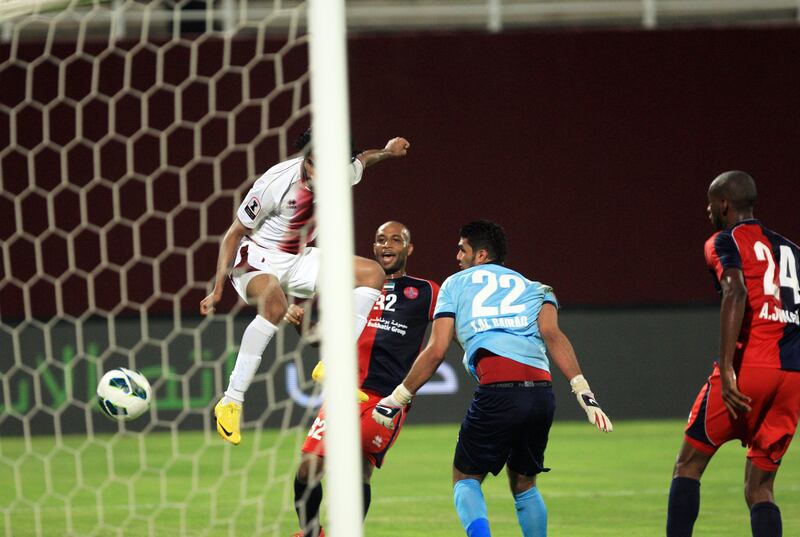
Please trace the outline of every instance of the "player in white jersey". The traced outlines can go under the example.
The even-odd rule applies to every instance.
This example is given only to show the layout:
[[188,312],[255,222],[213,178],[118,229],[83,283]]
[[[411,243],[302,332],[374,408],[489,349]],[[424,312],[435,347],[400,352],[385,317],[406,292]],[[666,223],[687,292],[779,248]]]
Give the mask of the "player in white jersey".
[[[254,183],[237,212],[236,217],[221,242],[213,291],[199,303],[202,315],[213,313],[222,296],[225,280],[229,277],[240,296],[249,303],[257,305],[259,313],[245,330],[227,390],[215,407],[218,433],[223,439],[237,446],[241,442],[240,419],[244,396],[260,363],[263,352],[277,330],[277,325],[288,309],[287,295],[309,297],[314,294],[320,266],[320,256],[317,248],[306,246],[316,235],[314,220],[314,189],[315,171],[309,130],[298,140],[297,147],[304,155],[280,163],[272,167]],[[375,300],[380,296],[385,273],[377,261],[355,256],[355,338],[361,333]],[[351,165],[351,181],[354,185],[360,181],[364,169],[386,159],[405,156],[410,145],[406,139],[398,137],[390,140],[384,148],[365,151],[355,156]]]

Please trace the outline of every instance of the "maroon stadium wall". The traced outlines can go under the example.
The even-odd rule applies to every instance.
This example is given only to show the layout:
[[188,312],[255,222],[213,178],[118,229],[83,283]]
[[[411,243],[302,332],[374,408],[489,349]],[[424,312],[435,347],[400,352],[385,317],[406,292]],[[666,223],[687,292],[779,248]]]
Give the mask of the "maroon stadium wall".
[[388,216],[402,220],[412,229],[417,247],[410,265],[415,272],[439,278],[457,269],[455,259],[458,226],[471,218],[488,217],[502,223],[509,233],[509,264],[533,278],[552,284],[563,302],[588,304],[691,303],[717,300],[703,262],[703,241],[712,233],[705,214],[707,185],[720,171],[746,169],[757,179],[761,197],[756,213],[767,226],[800,241],[800,68],[800,29],[779,30],[615,31],[569,31],[490,35],[395,36],[353,39],[350,46],[351,84],[354,132],[367,143],[395,133],[407,136],[413,144],[407,161],[374,170],[356,190],[359,250],[366,255],[370,229]]
[[[710,303],[716,299],[702,260],[702,244],[711,232],[705,213],[707,184],[717,173],[730,169],[746,169],[757,178],[761,196],[756,212],[766,225],[800,241],[800,215],[797,202],[800,182],[800,28],[770,29],[635,31],[566,31],[489,34],[362,35],[350,39],[350,79],[352,124],[355,142],[365,149],[383,144],[390,136],[403,135],[413,143],[408,158],[370,169],[355,190],[358,254],[370,256],[373,229],[387,219],[399,219],[411,228],[416,249],[410,263],[412,273],[440,280],[456,269],[457,229],[468,220],[485,216],[504,224],[510,238],[508,263],[530,277],[552,284],[564,304],[603,305]],[[61,180],[60,155],[45,151],[36,162],[42,177],[29,178],[24,153],[10,152],[2,158],[3,190],[14,195],[32,181],[48,190]],[[95,170],[90,151],[78,147],[67,156],[69,180],[82,185],[98,175],[115,182],[126,175],[124,146],[115,142],[104,146],[104,165]],[[32,244],[18,236],[7,251],[15,278],[35,286],[33,305],[38,316],[53,315],[52,285],[36,281]],[[235,152],[221,160],[222,185],[229,189],[275,163],[276,149],[264,143],[248,155]],[[1,199],[0,240],[6,241],[18,226],[12,214],[20,209],[23,228],[35,237],[47,227],[46,201],[34,194],[17,207]],[[194,208],[173,217],[176,244],[190,246],[200,233],[203,216]],[[165,293],[180,288],[185,275],[186,253],[177,253],[161,260],[160,273]],[[142,103],[134,93],[116,106],[117,131],[124,135],[138,130]],[[111,219],[111,190],[97,187],[87,194],[89,221],[101,226]],[[157,256],[165,247],[163,218],[138,221],[146,255]],[[179,202],[179,180],[174,174],[153,171],[157,200],[165,211]],[[120,265],[131,257],[131,227],[121,226],[107,232],[109,258]],[[87,272],[99,261],[97,232],[89,229],[75,239],[78,264]],[[209,208],[208,233],[222,234],[234,215],[235,200],[223,196]],[[201,84],[182,94],[184,117],[200,119],[208,111],[209,91]],[[195,279],[211,281],[216,261],[216,241],[209,241],[193,255]],[[22,71],[7,71],[0,87],[0,103],[13,107],[19,101],[26,80]],[[68,191],[56,200],[55,217],[68,230],[78,225],[78,196]],[[43,265],[55,275],[66,269],[66,242],[54,236],[43,252]],[[129,285],[143,302],[152,291],[152,268],[143,263],[128,272]],[[142,174],[155,169],[157,138],[145,138],[134,153],[134,167]],[[21,313],[21,289],[8,282],[0,292],[0,309],[5,320]],[[149,101],[149,115],[167,126],[175,116],[173,96],[168,92]],[[18,142],[29,148],[38,144],[42,111],[31,106]],[[225,150],[224,129],[212,121],[204,131],[202,154],[218,155]],[[210,166],[197,166],[188,177],[195,202],[211,193]],[[168,141],[168,161],[180,167],[192,131],[179,129]],[[125,188],[123,209],[133,221],[145,209],[141,185]],[[153,84],[154,55],[143,54],[134,64],[134,86]],[[78,315],[86,303],[86,284],[78,274],[69,283],[68,308]],[[108,122],[109,106],[99,100],[87,136],[100,140]],[[262,127],[251,113],[236,122],[237,141],[252,139]],[[119,298],[113,273],[96,275],[110,310]],[[232,96],[241,80],[229,76],[221,80],[216,103],[222,111],[233,107],[223,88],[231,83]],[[68,110],[55,109],[51,122],[63,126],[65,143],[74,133]],[[221,48],[211,40],[201,50],[204,66],[214,70]],[[56,69],[38,71],[34,83],[46,94],[55,84]],[[243,40],[234,47],[233,63],[245,63],[256,47]],[[306,70],[305,48],[300,48],[287,59],[288,69]],[[253,95],[266,94],[272,82],[267,68],[261,78],[254,76]],[[122,67],[110,59],[101,85],[115,85]],[[87,83],[80,64],[68,91],[81,95]],[[292,98],[276,98],[272,115],[282,121]],[[0,115],[0,148],[10,144],[7,113]],[[184,296],[183,311],[196,311],[202,291]],[[182,77],[180,51],[168,59],[176,67],[169,76]],[[35,55],[42,45],[22,45],[20,54]],[[0,44],[0,61],[7,59],[10,47]],[[171,313],[168,301],[151,307]],[[65,56],[75,45],[61,44]]]

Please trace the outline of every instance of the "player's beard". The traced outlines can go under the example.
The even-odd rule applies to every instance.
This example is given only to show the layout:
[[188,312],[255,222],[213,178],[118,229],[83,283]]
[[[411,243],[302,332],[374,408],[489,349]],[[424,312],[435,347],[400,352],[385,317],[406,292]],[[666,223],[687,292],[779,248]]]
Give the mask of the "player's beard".
[[406,257],[404,256],[397,255],[395,259],[395,263],[388,267],[384,268],[385,273],[388,275],[394,274],[400,271],[405,271]]

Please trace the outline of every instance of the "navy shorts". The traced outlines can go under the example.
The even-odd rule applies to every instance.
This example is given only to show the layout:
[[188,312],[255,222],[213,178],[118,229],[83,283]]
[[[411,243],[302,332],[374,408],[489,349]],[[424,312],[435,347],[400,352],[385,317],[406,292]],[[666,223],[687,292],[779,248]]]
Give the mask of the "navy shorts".
[[520,386],[518,382],[479,386],[476,390],[472,402],[462,423],[455,452],[454,467],[463,473],[471,475],[498,474],[505,464],[513,471],[529,477],[550,469],[544,467],[544,454],[555,409],[555,399],[550,382],[537,382],[535,387]]

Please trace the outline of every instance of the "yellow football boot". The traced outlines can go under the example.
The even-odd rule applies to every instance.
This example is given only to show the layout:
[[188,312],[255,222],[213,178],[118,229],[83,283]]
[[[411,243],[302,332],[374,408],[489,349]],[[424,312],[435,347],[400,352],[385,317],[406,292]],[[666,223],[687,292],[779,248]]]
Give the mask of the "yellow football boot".
[[320,360],[315,366],[312,371],[311,376],[312,380],[317,383],[322,384],[324,380],[325,371],[324,362]]
[[240,420],[242,409],[241,405],[232,401],[224,405],[221,399],[214,408],[214,413],[216,420],[217,432],[222,439],[235,445],[239,445],[241,440],[240,425]]
[[[324,361],[319,361],[316,365],[312,371],[311,376],[312,380],[317,383],[322,384],[324,380],[325,372]],[[357,388],[357,398],[360,403],[368,401],[368,395],[364,392]]]

